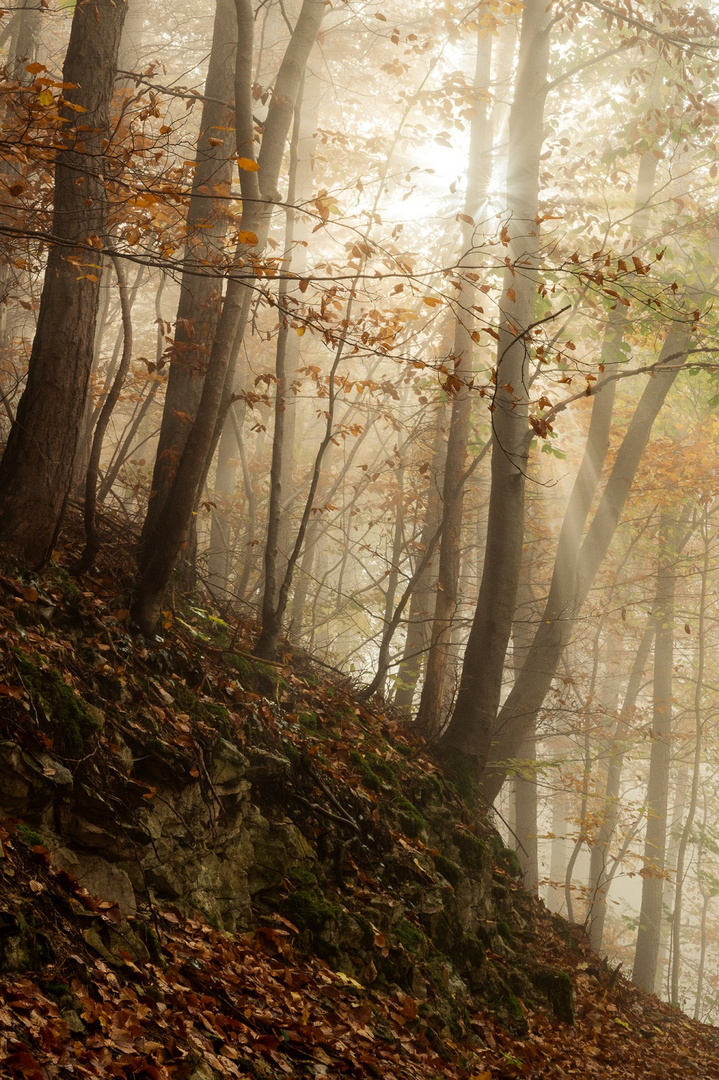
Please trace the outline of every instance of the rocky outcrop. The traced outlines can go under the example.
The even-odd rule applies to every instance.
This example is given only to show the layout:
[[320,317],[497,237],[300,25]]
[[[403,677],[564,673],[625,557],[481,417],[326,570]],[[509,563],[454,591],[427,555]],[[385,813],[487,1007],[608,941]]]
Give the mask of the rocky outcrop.
[[[0,818],[21,819],[24,838],[46,848],[54,865],[68,872],[92,894],[117,905],[127,921],[116,931],[118,948],[141,954],[145,946],[133,928],[144,911],[171,906],[229,932],[247,930],[271,915],[288,921],[333,968],[363,983],[392,985],[428,1004],[429,1018],[442,1027],[472,1002],[489,1006],[517,1030],[524,1026],[522,1000],[544,999],[561,1019],[572,1020],[572,988],[564,974],[535,966],[525,944],[532,938],[530,903],[520,887],[517,860],[488,825],[471,824],[458,797],[439,775],[414,770],[412,782],[376,754],[353,754],[357,782],[343,789],[293,742],[262,732],[242,745],[219,734],[168,753],[147,728],[136,726],[123,733],[96,716],[104,737],[74,771],[47,752],[37,753],[7,741],[0,745]],[[91,929],[90,946],[111,957],[113,941]],[[402,760],[388,741],[386,758]]]

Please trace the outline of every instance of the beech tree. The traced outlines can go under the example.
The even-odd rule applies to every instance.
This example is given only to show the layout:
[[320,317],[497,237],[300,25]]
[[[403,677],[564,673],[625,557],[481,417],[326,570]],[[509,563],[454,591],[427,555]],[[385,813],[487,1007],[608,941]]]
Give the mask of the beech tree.
[[104,169],[108,160],[109,114],[121,32],[127,6],[125,0],[93,0],[76,6],[63,72],[63,103],[58,114],[64,122],[62,148],[56,152],[52,236],[26,385],[0,466],[0,541],[25,562],[38,566],[49,558],[60,526],[69,492],[93,357],[95,328],[99,299],[98,250],[103,247],[108,214]]

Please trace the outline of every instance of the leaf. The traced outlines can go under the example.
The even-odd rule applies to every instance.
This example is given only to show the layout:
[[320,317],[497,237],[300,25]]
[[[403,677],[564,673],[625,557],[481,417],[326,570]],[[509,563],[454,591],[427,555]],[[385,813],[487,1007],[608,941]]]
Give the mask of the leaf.
[[237,242],[243,244],[250,246],[258,245],[258,236],[254,231],[246,230],[240,230],[237,235]]
[[38,62],[33,62],[25,66],[25,71],[29,73],[34,75],[47,70],[46,66]]
[[245,157],[238,157],[237,162],[238,168],[243,171],[251,172],[255,172],[259,171],[259,166],[257,162],[252,159]]
[[15,687],[4,683],[0,685],[0,695],[10,696],[18,699],[22,697],[24,691],[22,687]]
[[47,107],[53,105],[55,100],[51,90],[45,88],[38,96],[38,101],[40,105]]
[[516,296],[515,289],[511,286],[506,293],[507,298],[512,302],[515,302]]

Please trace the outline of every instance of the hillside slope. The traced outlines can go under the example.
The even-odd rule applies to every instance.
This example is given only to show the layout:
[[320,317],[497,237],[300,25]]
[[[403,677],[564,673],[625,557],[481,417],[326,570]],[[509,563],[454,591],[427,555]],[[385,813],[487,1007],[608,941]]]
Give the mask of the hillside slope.
[[487,822],[478,824],[429,756],[388,712],[359,703],[349,683],[288,652],[283,664],[260,663],[250,654],[252,627],[229,625],[197,603],[168,621],[162,637],[147,643],[129,632],[121,558],[79,585],[60,566],[32,579],[6,566],[0,591],[0,1077],[175,1077],[208,1080],[213,1076],[430,1078],[719,1076],[719,1033],[644,995],[590,952],[583,935],[533,901],[518,882],[516,860]]

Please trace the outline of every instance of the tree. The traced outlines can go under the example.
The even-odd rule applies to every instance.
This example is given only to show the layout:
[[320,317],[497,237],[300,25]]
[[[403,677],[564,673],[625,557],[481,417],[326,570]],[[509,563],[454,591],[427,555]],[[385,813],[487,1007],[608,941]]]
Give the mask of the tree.
[[224,406],[230,404],[234,381],[234,357],[249,315],[255,263],[267,236],[284,150],[304,69],[325,11],[323,0],[305,0],[281,65],[264,129],[260,152],[255,162],[252,81],[253,10],[248,0],[235,0],[239,35],[235,77],[235,125],[243,209],[234,272],[228,284],[207,367],[198,408],[166,500],[154,526],[145,529],[140,573],[133,610],[137,623],[148,634],[157,622],[171,574],[188,533],[199,492],[207,473],[208,460],[224,421]]
[[65,103],[60,108],[65,141],[55,160],[53,238],[46,269],[37,328],[30,359],[27,382],[0,466],[0,541],[21,560],[37,567],[49,558],[61,523],[72,480],[73,463],[80,432],[94,350],[94,337],[99,298],[98,249],[103,246],[108,213],[105,185],[105,168],[108,160],[109,112],[121,33],[127,5],[125,0],[90,0],[75,9],[63,73]]

